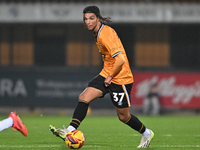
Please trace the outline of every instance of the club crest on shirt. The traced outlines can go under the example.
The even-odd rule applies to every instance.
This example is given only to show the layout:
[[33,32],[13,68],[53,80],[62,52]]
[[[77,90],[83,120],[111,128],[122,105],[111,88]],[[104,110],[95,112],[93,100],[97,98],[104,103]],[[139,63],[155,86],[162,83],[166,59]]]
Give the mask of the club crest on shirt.
[[102,50],[103,48],[103,47],[101,43],[99,41],[99,46]]

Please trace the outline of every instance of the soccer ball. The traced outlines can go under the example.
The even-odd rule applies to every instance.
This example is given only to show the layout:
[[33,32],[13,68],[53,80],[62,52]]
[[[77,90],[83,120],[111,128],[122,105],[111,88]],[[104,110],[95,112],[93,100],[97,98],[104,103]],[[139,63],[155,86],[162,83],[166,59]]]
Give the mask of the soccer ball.
[[79,130],[73,130],[75,131],[71,131],[67,133],[66,137],[65,142],[68,147],[72,149],[77,149],[82,147],[85,141],[85,138],[83,133]]

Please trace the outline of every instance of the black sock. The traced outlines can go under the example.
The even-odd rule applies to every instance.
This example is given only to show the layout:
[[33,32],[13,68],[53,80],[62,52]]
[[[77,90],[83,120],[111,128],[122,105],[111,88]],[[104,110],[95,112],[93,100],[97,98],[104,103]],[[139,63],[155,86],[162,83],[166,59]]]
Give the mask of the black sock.
[[82,121],[85,117],[86,116],[89,104],[85,101],[79,100],[78,104],[74,112],[73,117],[70,123],[70,125],[77,129],[81,123]]
[[141,122],[138,118],[133,115],[131,115],[129,119],[124,123],[130,126],[130,127],[142,134],[142,132],[143,134],[146,128]]

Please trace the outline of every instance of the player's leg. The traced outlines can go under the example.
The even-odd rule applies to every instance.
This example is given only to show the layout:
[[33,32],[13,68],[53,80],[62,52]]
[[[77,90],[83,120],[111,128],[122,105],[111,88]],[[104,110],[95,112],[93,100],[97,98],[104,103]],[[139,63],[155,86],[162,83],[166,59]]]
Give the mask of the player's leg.
[[90,81],[87,88],[81,93],[79,97],[79,101],[77,107],[76,107],[71,121],[70,124],[67,129],[63,129],[57,128],[51,125],[49,126],[51,131],[57,136],[64,140],[65,140],[66,134],[70,131],[76,130],[79,126],[85,117],[86,116],[89,105],[90,102],[95,99],[103,96],[108,92],[105,87],[104,85],[104,81],[105,79],[101,76],[99,75]]
[[146,128],[139,120],[138,118],[133,115],[132,116],[129,112],[131,104],[130,99],[130,93],[132,88],[132,84],[124,85],[119,85],[112,83],[109,87],[109,92],[111,96],[112,101],[113,103],[116,107],[117,114],[119,118],[119,120],[123,122],[128,125],[135,130],[141,133],[144,133]]
[[113,103],[116,107],[117,114],[119,118],[119,120],[131,127],[133,129],[137,131],[142,134],[142,139],[140,145],[139,144],[138,148],[144,148],[149,146],[150,142],[154,135],[152,131],[146,128],[144,124],[135,116],[129,113],[130,109],[130,96],[132,85],[133,84],[123,85],[117,85],[112,83],[109,87],[109,91]]
[[19,131],[25,136],[29,135],[28,134],[27,128],[26,127],[23,123],[19,117],[20,116],[17,116],[15,112],[11,112],[9,116],[10,117],[13,119],[13,123],[12,127],[14,130],[18,130]]
[[75,110],[73,115],[72,120],[69,127],[67,129],[70,131],[77,129],[82,121],[85,117],[86,116],[89,104],[91,101],[97,98],[102,97],[107,93],[108,93],[108,90],[105,88],[104,83],[105,78],[99,75],[98,75],[90,81],[87,88],[81,93],[79,97],[79,101],[77,106]]
[[77,129],[85,117],[87,113],[89,105],[89,103],[93,100],[102,96],[103,94],[104,93],[100,90],[92,87],[87,87],[79,97],[79,101],[77,106],[73,114],[72,121],[71,119],[70,125],[67,129],[70,131]]
[[155,116],[160,114],[160,103],[159,98],[155,97],[156,98],[152,98],[152,114],[155,115]]
[[119,120],[128,125],[135,130],[142,134],[145,132],[146,128],[142,123],[136,116],[132,115],[129,113],[130,107],[122,108],[118,108],[116,107],[117,114],[119,118]]
[[145,98],[143,102],[143,114],[145,115],[149,115],[150,113],[151,102],[150,99],[146,98]]
[[8,128],[12,127],[13,123],[13,121],[11,117],[9,117],[1,121],[0,122],[0,131],[2,131]]
[[66,134],[70,131],[76,130],[79,126],[85,117],[87,113],[88,107],[90,102],[95,99],[102,96],[102,94],[103,94],[101,90],[91,87],[88,87],[80,94],[79,99],[78,105],[76,107],[74,111],[72,119],[70,123],[70,124],[66,130],[64,126],[64,129],[57,128],[52,125],[49,126],[52,133],[64,140],[65,140]]
[[117,115],[118,113],[119,120],[131,127],[133,129],[137,131],[142,134],[142,139],[140,145],[139,144],[138,148],[144,148],[149,146],[150,142],[152,139],[154,135],[154,134],[151,130],[146,128],[140,120],[135,116],[129,113],[129,111],[130,107],[124,108],[117,108],[116,106]]
[[26,127],[23,123],[19,117],[20,116],[17,116],[15,112],[11,112],[8,118],[4,119],[5,120],[0,121],[0,131],[4,130],[10,127],[11,127],[15,130],[17,130],[21,132],[24,136],[27,136],[28,134],[27,128]]

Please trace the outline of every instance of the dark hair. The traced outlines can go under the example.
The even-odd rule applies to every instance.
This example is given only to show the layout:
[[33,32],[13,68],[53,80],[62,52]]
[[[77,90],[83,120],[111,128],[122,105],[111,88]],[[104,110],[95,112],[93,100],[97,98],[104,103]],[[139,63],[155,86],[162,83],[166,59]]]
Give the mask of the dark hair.
[[[98,7],[94,5],[93,6],[89,6],[85,7],[84,11],[83,9],[83,14],[88,13],[93,13],[98,17],[100,18],[100,22],[104,24],[108,24],[112,22],[110,17],[102,17],[102,14],[101,16],[100,11]],[[84,18],[83,19],[84,21]]]

